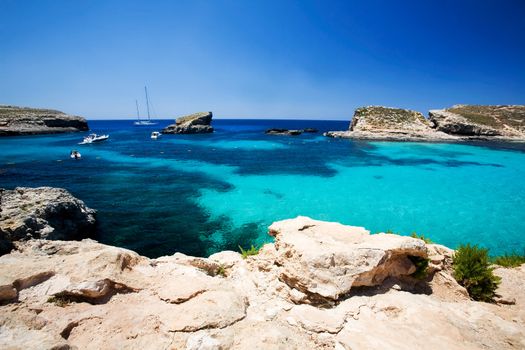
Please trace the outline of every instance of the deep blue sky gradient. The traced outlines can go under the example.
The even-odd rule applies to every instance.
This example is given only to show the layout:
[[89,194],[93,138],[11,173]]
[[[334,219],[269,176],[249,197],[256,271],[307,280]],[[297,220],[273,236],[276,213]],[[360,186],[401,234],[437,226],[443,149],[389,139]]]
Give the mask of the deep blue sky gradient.
[[430,109],[446,107],[456,103],[485,104],[525,104],[525,0],[431,1],[254,1],[57,1],[0,0],[0,104],[49,107],[92,118],[134,118],[136,97],[144,110],[143,85],[148,84],[157,117],[166,118],[201,110],[212,110],[217,117],[331,119],[349,119],[357,106],[375,104],[415,109],[425,113]]

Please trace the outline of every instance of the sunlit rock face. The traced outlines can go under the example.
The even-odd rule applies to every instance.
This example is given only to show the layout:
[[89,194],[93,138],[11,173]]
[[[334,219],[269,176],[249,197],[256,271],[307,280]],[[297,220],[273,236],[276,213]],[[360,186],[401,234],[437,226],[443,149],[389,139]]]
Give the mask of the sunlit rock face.
[[185,134],[206,133],[210,133],[214,131],[213,127],[210,125],[212,120],[213,115],[212,112],[199,112],[186,116],[180,117],[176,119],[176,123],[168,126],[162,130],[162,133],[169,134]]

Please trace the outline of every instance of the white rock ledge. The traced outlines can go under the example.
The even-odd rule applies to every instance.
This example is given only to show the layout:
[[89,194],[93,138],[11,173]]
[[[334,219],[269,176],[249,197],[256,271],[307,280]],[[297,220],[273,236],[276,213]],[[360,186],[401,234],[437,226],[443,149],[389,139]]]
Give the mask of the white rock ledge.
[[[477,349],[481,348],[510,349],[525,348],[524,302],[525,267],[495,270],[503,279],[501,293],[503,299],[516,301],[513,306],[472,302],[450,274],[451,249],[416,239],[388,234],[371,235],[363,228],[319,221],[303,217],[271,224],[270,234],[275,236],[275,243],[265,245],[258,254],[244,260],[236,252],[223,252],[206,259],[177,254],[156,259],[148,259],[128,250],[104,245],[91,240],[75,241],[32,240],[14,243],[18,249],[0,258],[0,349],[16,349],[256,349]],[[428,257],[430,262],[429,276],[425,282],[410,277],[415,268],[408,256]]]

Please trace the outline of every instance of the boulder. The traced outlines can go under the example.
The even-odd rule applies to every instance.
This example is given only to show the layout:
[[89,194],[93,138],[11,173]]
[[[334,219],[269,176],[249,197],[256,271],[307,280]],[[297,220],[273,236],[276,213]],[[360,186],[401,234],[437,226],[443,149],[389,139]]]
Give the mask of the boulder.
[[48,134],[70,132],[81,131],[85,131],[89,130],[87,121],[83,117],[69,115],[59,111],[53,110],[11,106],[0,106],[0,136],[32,135],[33,134]]
[[89,208],[80,200],[74,197],[64,189],[47,187],[31,188],[18,187],[13,190],[0,189],[0,237],[9,242],[31,238],[56,239],[66,240],[84,238],[94,234],[96,229],[95,210]]
[[346,226],[338,223],[321,222],[305,217],[298,217],[293,219],[276,222],[270,226],[269,233],[275,237],[275,245],[277,252],[277,262],[281,269],[279,277],[291,287],[295,288],[309,296],[311,302],[337,301],[340,297],[346,295],[355,287],[380,285],[387,277],[407,276],[415,272],[415,267],[409,257],[427,257],[427,248],[423,241],[409,237],[385,234],[370,235],[369,231],[361,227]]
[[212,112],[201,112],[177,118],[176,123],[168,126],[162,130],[162,134],[185,134],[206,133],[210,133],[214,131],[213,127],[210,125],[213,117]]

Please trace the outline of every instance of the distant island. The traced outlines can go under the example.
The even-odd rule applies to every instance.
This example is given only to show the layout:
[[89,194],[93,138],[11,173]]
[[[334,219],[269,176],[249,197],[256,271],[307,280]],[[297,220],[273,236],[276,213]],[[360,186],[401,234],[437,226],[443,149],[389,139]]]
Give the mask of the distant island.
[[82,117],[69,115],[57,110],[0,105],[0,136],[7,136],[28,135],[61,133],[70,132],[85,131],[89,130],[87,121]]
[[525,105],[500,105],[492,106],[470,105],[456,105],[450,108],[439,110],[430,110],[428,120],[419,112],[405,109],[376,106],[361,107],[356,109],[348,131],[326,131],[325,136],[340,138],[404,141],[439,141],[476,140],[521,141],[525,141]]
[[162,134],[185,134],[208,133],[212,133],[214,130],[211,124],[213,116],[213,112],[199,112],[193,114],[184,116],[177,118],[175,124],[168,125],[167,127],[162,130]]

